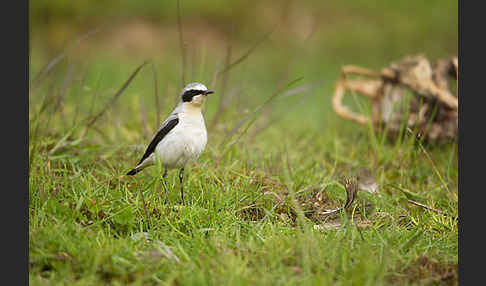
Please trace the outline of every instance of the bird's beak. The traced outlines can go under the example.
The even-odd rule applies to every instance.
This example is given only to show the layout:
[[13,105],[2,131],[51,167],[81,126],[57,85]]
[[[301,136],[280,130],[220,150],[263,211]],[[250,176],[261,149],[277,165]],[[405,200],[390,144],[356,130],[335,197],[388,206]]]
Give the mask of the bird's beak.
[[207,95],[212,94],[215,92],[211,90],[207,90],[207,92],[206,90],[204,94]]

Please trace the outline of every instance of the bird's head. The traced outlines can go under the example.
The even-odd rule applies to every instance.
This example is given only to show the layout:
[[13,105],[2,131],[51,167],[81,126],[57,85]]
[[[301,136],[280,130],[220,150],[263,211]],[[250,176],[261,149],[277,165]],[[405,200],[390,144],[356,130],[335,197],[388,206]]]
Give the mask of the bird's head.
[[200,107],[205,101],[207,95],[214,93],[212,90],[208,90],[208,89],[204,84],[195,82],[189,84],[185,86],[181,93],[181,99],[184,104],[188,104],[195,107]]

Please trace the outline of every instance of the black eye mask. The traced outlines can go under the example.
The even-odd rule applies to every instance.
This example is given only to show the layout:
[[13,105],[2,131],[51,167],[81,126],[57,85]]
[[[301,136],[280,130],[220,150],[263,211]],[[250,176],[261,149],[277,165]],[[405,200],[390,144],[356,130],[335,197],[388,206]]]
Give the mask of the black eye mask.
[[189,90],[185,92],[184,93],[182,96],[182,101],[185,102],[190,102],[194,96],[196,96],[200,94],[204,94],[204,91],[198,90]]

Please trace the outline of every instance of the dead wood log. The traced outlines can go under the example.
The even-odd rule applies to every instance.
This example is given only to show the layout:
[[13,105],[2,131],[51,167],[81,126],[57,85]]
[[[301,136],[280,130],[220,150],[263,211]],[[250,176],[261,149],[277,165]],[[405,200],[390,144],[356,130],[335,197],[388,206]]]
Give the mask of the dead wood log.
[[[457,91],[458,65],[457,56],[450,59],[439,59],[432,67],[428,60],[422,55],[406,57],[399,61],[393,62],[379,72],[356,66],[344,66],[336,83],[332,104],[334,111],[340,116],[346,119],[351,120],[363,125],[371,123],[376,130],[380,130],[380,127],[388,126],[388,136],[394,139],[400,135],[401,125],[405,119],[408,128],[415,130],[428,141],[439,141],[457,138],[458,110],[458,95]],[[346,91],[354,91],[371,99],[371,117],[356,113],[342,103]]]

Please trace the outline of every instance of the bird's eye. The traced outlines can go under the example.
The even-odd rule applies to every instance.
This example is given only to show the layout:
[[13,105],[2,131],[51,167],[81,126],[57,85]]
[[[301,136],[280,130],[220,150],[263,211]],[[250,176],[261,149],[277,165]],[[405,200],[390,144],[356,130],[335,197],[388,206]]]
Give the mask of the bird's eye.
[[204,91],[198,90],[189,90],[183,93],[182,97],[183,102],[191,102],[193,97],[198,95],[204,93]]

